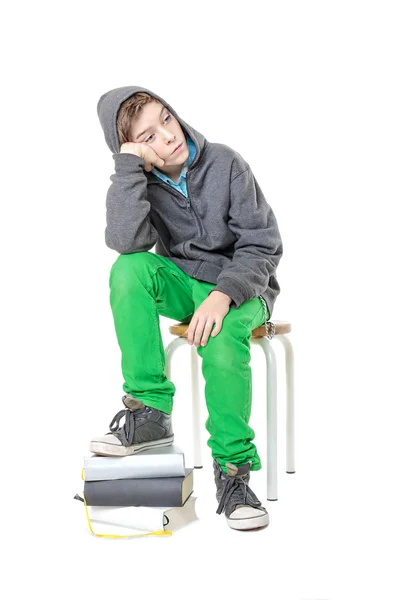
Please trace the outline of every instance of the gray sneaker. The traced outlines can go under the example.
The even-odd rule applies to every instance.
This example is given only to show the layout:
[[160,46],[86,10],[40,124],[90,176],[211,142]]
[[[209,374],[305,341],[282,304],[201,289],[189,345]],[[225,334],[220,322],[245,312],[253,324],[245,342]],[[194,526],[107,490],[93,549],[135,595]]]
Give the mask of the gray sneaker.
[[217,461],[213,459],[214,476],[217,489],[216,497],[219,503],[216,513],[219,514],[225,511],[225,516],[229,526],[234,529],[245,530],[267,526],[269,523],[269,517],[268,513],[249,486],[251,461],[241,466],[234,465],[228,462],[225,464],[229,474],[224,473]]
[[[121,400],[127,408],[120,411],[115,415],[109,426],[110,430],[107,434],[98,436],[92,439],[89,448],[91,452],[104,456],[128,456],[155,447],[173,445],[174,437],[172,429],[171,415],[143,404],[140,400],[136,399],[129,394],[125,394]],[[119,423],[122,417],[126,417],[124,424],[120,428]]]

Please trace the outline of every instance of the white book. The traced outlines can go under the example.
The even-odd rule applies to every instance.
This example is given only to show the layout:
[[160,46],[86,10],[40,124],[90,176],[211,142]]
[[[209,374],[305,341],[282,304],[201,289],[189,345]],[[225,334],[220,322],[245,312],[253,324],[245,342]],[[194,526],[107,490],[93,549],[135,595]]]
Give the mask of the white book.
[[185,477],[185,458],[183,450],[175,444],[167,446],[151,448],[132,455],[117,457],[107,457],[94,454],[84,457],[84,467],[82,473],[82,478],[86,481],[99,481],[119,479],[153,478],[166,477]]
[[[189,524],[198,520],[195,506],[197,497],[191,495],[182,507],[151,507],[141,506],[137,507],[131,506],[126,507],[100,506],[87,506],[88,514],[92,527],[94,533],[99,534],[98,524],[108,527],[106,530],[103,526],[101,533],[110,534],[120,528],[133,530],[138,532],[175,531]],[[126,531],[126,536],[130,533]]]

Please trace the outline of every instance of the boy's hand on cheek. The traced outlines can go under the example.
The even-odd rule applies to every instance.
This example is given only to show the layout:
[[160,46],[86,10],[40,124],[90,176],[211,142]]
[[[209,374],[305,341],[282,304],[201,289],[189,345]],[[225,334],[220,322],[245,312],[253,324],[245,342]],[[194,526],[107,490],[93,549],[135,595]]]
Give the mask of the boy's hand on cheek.
[[156,153],[154,149],[150,147],[147,143],[140,143],[126,142],[121,145],[120,153],[129,153],[134,154],[138,156],[143,159],[145,163],[144,167],[147,172],[151,171],[154,166],[161,167],[165,164],[165,161]]
[[[188,344],[197,346],[201,345],[204,346],[207,344],[209,336],[215,337],[221,330],[223,319],[228,314],[231,298],[227,295],[218,291],[213,291],[202,303],[194,314],[189,325],[187,334]],[[214,323],[216,324],[214,330],[212,330]]]

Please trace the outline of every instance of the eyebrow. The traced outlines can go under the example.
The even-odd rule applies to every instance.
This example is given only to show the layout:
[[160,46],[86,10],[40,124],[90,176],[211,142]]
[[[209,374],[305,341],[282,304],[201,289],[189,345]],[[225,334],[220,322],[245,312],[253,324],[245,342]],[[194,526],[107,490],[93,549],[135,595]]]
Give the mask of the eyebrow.
[[[138,140],[144,133],[145,133],[152,128],[150,127],[152,126],[148,127],[136,136]],[[163,106],[160,112],[159,117],[160,118],[163,112],[166,107],[164,106]]]

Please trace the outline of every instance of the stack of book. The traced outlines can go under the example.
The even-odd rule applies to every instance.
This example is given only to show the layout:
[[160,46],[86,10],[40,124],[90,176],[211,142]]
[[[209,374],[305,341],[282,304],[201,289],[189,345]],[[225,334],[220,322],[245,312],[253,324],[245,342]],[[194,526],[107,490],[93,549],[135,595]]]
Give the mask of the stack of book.
[[84,457],[84,467],[81,472],[84,483],[83,498],[77,494],[73,497],[84,502],[90,531],[102,537],[131,537],[123,535],[98,534],[93,531],[90,521],[106,525],[132,529],[141,532],[132,535],[172,535],[172,531],[198,519],[195,509],[196,497],[193,496],[193,468],[186,468],[184,453],[176,444],[145,450],[136,454],[122,457],[109,457],[92,454]]

